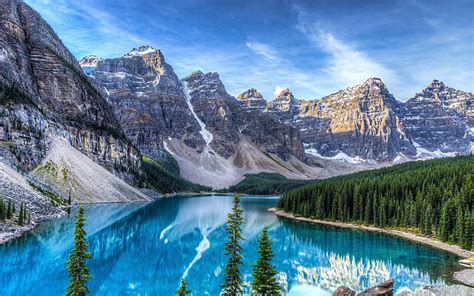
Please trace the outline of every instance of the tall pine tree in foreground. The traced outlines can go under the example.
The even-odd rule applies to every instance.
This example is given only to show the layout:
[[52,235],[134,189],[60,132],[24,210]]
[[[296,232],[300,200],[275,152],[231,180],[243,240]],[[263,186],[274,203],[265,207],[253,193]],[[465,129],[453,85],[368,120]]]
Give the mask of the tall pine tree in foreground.
[[187,289],[187,283],[185,279],[183,278],[182,277],[180,286],[178,290],[177,289],[175,294],[179,296],[185,296],[190,293],[191,293],[191,291]]
[[265,296],[273,296],[280,295],[281,288],[276,279],[277,272],[274,266],[272,266],[271,261],[274,255],[271,247],[272,243],[268,236],[268,228],[265,226],[263,229],[261,236],[259,240],[259,248],[258,252],[259,256],[256,262],[253,266],[252,274],[253,278],[251,285],[252,295]]
[[243,210],[240,206],[240,200],[239,195],[234,195],[232,212],[228,214],[227,221],[227,227],[226,231],[228,235],[228,240],[225,245],[225,253],[228,257],[228,261],[225,266],[225,274],[223,288],[221,295],[232,296],[242,295],[242,284],[243,282],[240,273],[240,267],[243,263],[242,252],[242,248],[240,245],[240,241],[244,239],[241,234],[241,227],[244,222],[243,219]]
[[89,270],[86,264],[87,259],[91,259],[91,255],[88,251],[88,246],[86,242],[86,233],[84,229],[85,222],[84,209],[81,205],[76,215],[76,219],[74,237],[74,247],[70,254],[66,263],[69,274],[70,282],[66,291],[66,295],[77,296],[82,296],[91,292],[87,286],[87,281],[92,278],[89,273]]

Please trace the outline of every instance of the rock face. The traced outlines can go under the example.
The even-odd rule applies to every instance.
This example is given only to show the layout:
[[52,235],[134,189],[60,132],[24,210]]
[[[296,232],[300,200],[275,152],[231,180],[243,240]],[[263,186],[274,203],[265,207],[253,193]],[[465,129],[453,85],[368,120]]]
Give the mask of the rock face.
[[49,135],[56,135],[64,139],[91,159],[118,175],[128,182],[133,183],[140,170],[139,153],[126,138],[110,106],[100,93],[83,73],[78,63],[47,23],[29,6],[18,0],[0,0],[0,46],[1,50],[0,67],[0,122],[1,138],[0,143],[12,153],[17,166],[26,171],[33,169],[46,154],[49,146],[48,139]]
[[[183,169],[187,160],[193,162],[192,169],[197,170],[205,162],[214,163],[208,170],[228,172],[234,181],[241,176],[241,169],[256,172],[270,169],[264,162],[274,162],[273,155],[280,165],[294,158],[300,162],[297,166],[327,167],[325,161],[344,162],[351,166],[351,171],[365,168],[369,166],[409,160],[424,157],[447,156],[447,152],[466,153],[470,144],[469,133],[472,120],[472,95],[446,87],[437,81],[425,90],[416,98],[404,103],[398,102],[379,78],[371,78],[359,85],[347,88],[317,100],[297,100],[289,89],[284,89],[273,101],[267,102],[257,90],[252,88],[235,97],[228,94],[217,73],[204,73],[198,70],[180,81],[160,51],[148,46],[133,49],[121,58],[103,60],[94,56],[88,56],[80,62],[85,69],[95,65],[95,69],[89,73],[94,83],[107,97],[127,136],[141,152],[162,160],[167,150],[174,154]],[[249,153],[242,150],[249,145],[267,155],[265,160],[249,159]],[[296,169],[291,172],[307,178],[321,175],[308,172],[313,169]],[[422,112],[422,117],[433,121],[426,124],[415,115]],[[453,143],[448,149],[447,143]]]
[[474,95],[448,87],[440,81],[434,80],[431,84],[406,102],[400,105],[399,111],[407,129],[411,135],[414,144],[432,152],[435,151],[442,153],[467,153],[470,149],[470,142],[474,139],[472,138],[474,123]]
[[[264,113],[262,113],[260,108],[249,108],[244,102],[244,111],[241,104],[242,100],[236,99],[228,94],[217,73],[203,73],[198,71],[185,78],[187,85],[190,90],[190,94],[193,106],[196,113],[202,116],[202,120],[206,126],[214,136],[211,146],[218,154],[227,158],[234,154],[236,145],[244,137],[267,153],[275,154],[283,160],[288,160],[291,154],[302,160],[304,159],[304,153],[298,133],[293,127],[281,123]],[[247,95],[244,93],[238,97],[242,98]],[[252,92],[258,97],[258,93],[256,90]]]
[[369,159],[379,161],[386,161],[394,159],[400,153],[407,155],[415,155],[415,150],[396,111],[398,103],[389,92],[381,80],[376,78],[371,78],[362,84],[342,90],[319,100],[305,101],[296,101],[289,90],[283,91],[274,101],[270,102],[267,111],[275,115],[283,122],[296,126],[299,130],[307,152],[316,155],[326,157],[334,157],[342,153],[352,158]]
[[290,90],[287,88],[282,90],[278,96],[272,101],[268,103],[266,110],[268,112],[275,113],[280,120],[281,121],[287,124],[292,124],[295,122],[296,118],[299,114],[299,102],[295,98]]
[[262,94],[258,92],[255,88],[252,88],[248,90],[237,96],[237,100],[238,100],[243,103],[242,104],[245,109],[254,109],[263,110],[266,108],[267,104],[266,100],[263,98]]
[[199,126],[189,110],[183,90],[183,85],[174,72],[171,66],[167,64],[161,52],[150,47],[144,46],[137,49],[133,49],[127,54],[120,58],[102,60],[98,62],[96,70],[90,73],[95,78],[95,82],[102,86],[127,136],[139,149],[142,153],[162,159],[164,151],[163,140],[169,137],[181,139],[190,146],[195,148],[202,147],[205,143],[199,135]]
[[[237,181],[247,170],[263,170],[267,163],[275,163],[272,155],[284,162],[293,157],[303,162],[305,158],[304,150],[297,129],[280,122],[272,116],[263,112],[266,102],[257,90],[250,90],[237,98],[228,94],[217,73],[205,73],[197,71],[180,81],[160,51],[148,46],[143,46],[132,50],[121,58],[99,60],[95,70],[89,73],[94,83],[106,93],[108,99],[127,136],[141,152],[155,158],[164,159],[166,149],[176,157],[182,165],[185,160],[195,163],[194,170],[198,166],[206,166],[201,162],[214,163],[209,169],[211,175],[220,169],[227,172],[229,179],[224,183]],[[257,165],[248,152],[240,153],[243,145],[250,145],[255,149],[259,149],[263,154],[267,153],[266,160],[259,160]],[[83,59],[86,67],[89,59]]]
[[428,157],[441,157],[469,153],[473,146],[474,136],[473,94],[453,89],[436,80],[414,97],[406,102],[398,102],[390,93],[383,82],[377,78],[370,78],[362,84],[342,90],[318,100],[296,100],[288,89],[284,90],[275,100],[268,103],[264,111],[273,115],[282,122],[296,127],[299,131],[307,153],[322,158],[353,163],[364,163],[371,162],[384,163],[401,159],[407,160]]

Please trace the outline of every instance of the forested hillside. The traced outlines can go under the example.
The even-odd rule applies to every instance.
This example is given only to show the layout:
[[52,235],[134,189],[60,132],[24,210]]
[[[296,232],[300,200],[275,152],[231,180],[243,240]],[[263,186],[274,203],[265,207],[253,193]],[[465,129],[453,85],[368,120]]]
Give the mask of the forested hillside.
[[193,183],[184,179],[180,176],[179,167],[176,161],[172,157],[171,155],[167,154],[167,160],[160,162],[148,156],[142,156],[142,167],[146,177],[145,182],[150,188],[162,193],[187,192],[193,192],[209,191],[213,190],[209,187]]
[[287,191],[306,185],[315,181],[301,180],[295,180],[289,179],[279,174],[273,173],[259,173],[257,174],[245,175],[243,180],[238,183],[238,184],[231,186],[227,189],[219,190],[225,192],[230,192],[250,194],[263,195],[280,194]]
[[428,236],[435,236],[443,241],[460,245],[466,249],[474,249],[474,187],[473,183],[474,167],[474,156],[464,156],[459,157],[412,162],[376,170],[362,172],[350,175],[328,179],[285,193],[279,203],[279,207],[286,211],[312,218],[369,225],[374,225],[378,227],[401,228],[419,232]]

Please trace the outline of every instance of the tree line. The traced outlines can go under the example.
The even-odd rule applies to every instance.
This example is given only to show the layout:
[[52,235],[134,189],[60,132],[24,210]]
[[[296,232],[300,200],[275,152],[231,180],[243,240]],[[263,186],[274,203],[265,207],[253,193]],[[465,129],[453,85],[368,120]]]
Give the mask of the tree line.
[[[240,271],[243,261],[241,242],[244,239],[242,235],[242,226],[244,223],[243,210],[240,206],[240,199],[238,195],[234,195],[232,211],[228,214],[226,231],[228,238],[224,248],[228,259],[224,269],[224,280],[221,295],[230,296],[235,296],[242,295],[244,286]],[[74,238],[74,245],[66,263],[70,281],[66,291],[66,295],[71,296],[82,296],[90,293],[88,286],[88,282],[92,277],[87,266],[87,260],[91,259],[92,255],[88,250],[88,246],[86,240],[84,207],[81,205],[76,215]],[[265,226],[258,241],[259,245],[258,250],[259,255],[257,261],[252,266],[252,273],[253,279],[251,283],[251,295],[260,296],[274,296],[281,295],[281,291],[282,287],[279,285],[276,277],[278,273],[275,268],[271,263],[274,255],[272,249],[272,243],[268,235],[268,228]],[[186,296],[192,292],[187,287],[187,281],[182,277],[179,288],[174,293],[179,296]]]
[[9,198],[7,203],[0,196],[0,221],[6,221],[8,220],[22,226],[26,224],[31,224],[31,216],[27,208],[26,203],[22,202],[20,204],[20,208],[18,213],[14,204]]
[[468,250],[474,249],[474,156],[459,156],[459,157],[412,162],[385,168],[357,173],[345,176],[331,178],[285,193],[279,202],[278,207],[288,212],[316,219],[371,225],[383,228],[395,228],[418,232],[424,235],[437,238],[445,242],[457,244]]
[[233,185],[226,189],[219,190],[219,192],[235,192],[240,193],[262,195],[281,194],[288,191],[301,187],[315,181],[313,180],[297,180],[289,179],[282,175],[274,173],[260,173],[256,174],[248,174],[244,176],[244,179],[237,184]]

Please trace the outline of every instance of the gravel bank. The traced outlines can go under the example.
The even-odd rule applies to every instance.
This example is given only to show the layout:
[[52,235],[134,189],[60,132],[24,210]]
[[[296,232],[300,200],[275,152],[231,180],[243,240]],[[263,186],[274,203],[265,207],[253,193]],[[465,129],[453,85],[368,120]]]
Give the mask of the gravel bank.
[[290,219],[312,223],[321,224],[353,229],[357,229],[382,233],[396,236],[427,245],[442,250],[449,252],[461,257],[466,258],[474,256],[474,252],[469,251],[462,248],[458,246],[452,245],[426,237],[421,236],[411,233],[409,233],[397,230],[383,229],[375,227],[358,225],[347,223],[336,222],[320,220],[294,216],[293,214],[278,210],[276,208],[272,208],[268,210],[272,212],[279,216]]

